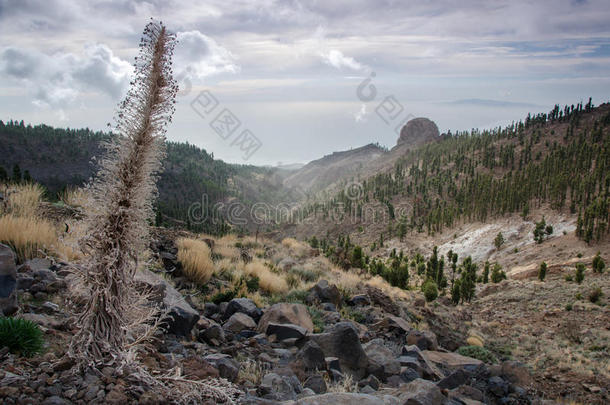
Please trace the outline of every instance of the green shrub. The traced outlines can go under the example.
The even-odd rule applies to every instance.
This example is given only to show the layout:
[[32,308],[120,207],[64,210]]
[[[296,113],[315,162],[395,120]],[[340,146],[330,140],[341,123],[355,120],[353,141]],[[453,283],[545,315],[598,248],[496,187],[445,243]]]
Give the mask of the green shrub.
[[570,282],[574,281],[573,280],[573,278],[571,274],[567,274],[566,276],[565,274],[565,281]]
[[540,281],[544,281],[546,274],[547,270],[547,266],[546,262],[542,262],[539,268],[538,277]]
[[307,307],[309,313],[311,317],[313,325],[314,325],[314,333],[319,333],[323,332],[325,328],[325,324],[323,319],[323,315],[321,311],[313,307]]
[[28,357],[43,352],[44,340],[43,334],[38,325],[28,320],[18,318],[4,317],[0,317],[0,347],[7,347],[13,353],[22,355]]
[[458,354],[465,356],[474,358],[482,361],[485,363],[494,363],[497,361],[494,355],[487,349],[483,347],[477,346],[461,346],[457,351]]
[[603,293],[601,287],[594,287],[590,292],[588,298],[591,303],[598,303],[603,295]]
[[577,283],[580,284],[581,284],[584,279],[585,274],[585,265],[581,263],[577,263],[576,266],[576,273],[575,278]]
[[347,307],[345,307],[340,310],[341,317],[352,320],[358,323],[362,323],[366,318],[365,314],[364,314],[360,311],[356,309]]
[[435,282],[431,280],[427,280],[422,286],[422,290],[424,294],[426,301],[429,302],[434,301],[438,296],[438,290],[437,286]]
[[213,303],[218,305],[219,304],[223,302],[227,302],[235,298],[236,294],[235,290],[231,289],[227,289],[227,290],[217,292],[217,293],[213,295],[210,299]]
[[603,273],[605,268],[605,264],[604,260],[600,257],[600,252],[597,252],[596,256],[593,259],[592,265],[594,273]]
[[570,303],[566,304],[565,308],[567,311],[571,311],[573,307],[574,306]]

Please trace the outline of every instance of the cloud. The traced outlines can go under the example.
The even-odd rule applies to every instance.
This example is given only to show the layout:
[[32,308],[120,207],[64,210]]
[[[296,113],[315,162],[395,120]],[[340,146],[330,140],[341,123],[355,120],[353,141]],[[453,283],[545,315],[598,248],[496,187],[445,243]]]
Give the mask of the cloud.
[[88,91],[107,95],[116,100],[122,96],[127,88],[132,70],[131,64],[115,56],[112,51],[103,43],[86,46],[82,55],[76,55],[72,53],[59,52],[51,55],[33,49],[8,47],[0,51],[0,72],[9,77],[24,84],[28,90],[32,92],[34,97],[34,104],[40,106],[63,107],[75,101],[80,93]]
[[228,50],[220,45],[213,39],[205,35],[198,31],[189,31],[177,33],[178,44],[175,50],[175,65],[179,76],[185,72],[191,76],[200,79],[204,78],[211,75],[222,73],[235,73],[239,72],[240,68],[235,61],[235,56]]
[[320,54],[324,62],[325,63],[336,68],[340,70],[344,68],[350,69],[356,71],[362,71],[365,67],[361,63],[357,62],[354,58],[346,56],[340,51],[335,49],[331,49],[330,51]]
[[366,108],[366,104],[361,104],[360,110],[357,112],[353,114],[353,115],[355,122],[365,122],[366,120],[367,111]]

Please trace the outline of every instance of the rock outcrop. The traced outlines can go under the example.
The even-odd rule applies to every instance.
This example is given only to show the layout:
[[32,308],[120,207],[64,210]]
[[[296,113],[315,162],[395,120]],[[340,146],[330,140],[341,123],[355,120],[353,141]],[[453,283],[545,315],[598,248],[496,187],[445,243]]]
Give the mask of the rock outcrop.
[[406,123],[406,124],[401,130],[400,135],[397,141],[397,146],[408,147],[412,149],[429,142],[435,141],[439,139],[439,130],[436,124],[428,118],[414,118]]

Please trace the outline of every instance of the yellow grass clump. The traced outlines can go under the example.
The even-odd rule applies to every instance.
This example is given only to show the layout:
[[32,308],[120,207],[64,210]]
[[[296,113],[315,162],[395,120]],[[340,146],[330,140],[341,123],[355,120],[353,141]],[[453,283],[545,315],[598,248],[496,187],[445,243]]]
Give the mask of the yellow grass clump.
[[215,269],[211,256],[210,250],[207,244],[201,240],[186,238],[179,238],[176,242],[178,249],[178,260],[182,263],[184,274],[191,280],[200,284],[205,284],[214,273]]
[[0,217],[0,241],[9,245],[14,249],[20,262],[31,258],[44,256],[58,245],[58,241],[55,227],[50,222],[34,217],[20,217],[9,214]]
[[74,207],[85,207],[89,206],[89,194],[86,188],[78,187],[80,188],[70,188],[64,191],[60,196],[60,200],[65,204]]
[[244,273],[248,275],[259,277],[259,287],[265,291],[272,293],[282,293],[289,290],[289,286],[285,279],[281,276],[272,272],[263,262],[256,260],[244,266]]
[[293,238],[286,238],[282,240],[282,245],[287,248],[288,248],[291,254],[297,257],[304,257],[308,254],[310,250],[309,246],[302,243]]
[[239,258],[240,254],[239,250],[235,247],[222,242],[218,242],[214,247],[214,253],[218,254],[224,258],[231,260],[235,260]]
[[6,208],[6,212],[18,217],[34,217],[38,216],[38,208],[43,196],[44,190],[38,183],[26,183],[6,187],[6,196],[7,200],[5,208]]

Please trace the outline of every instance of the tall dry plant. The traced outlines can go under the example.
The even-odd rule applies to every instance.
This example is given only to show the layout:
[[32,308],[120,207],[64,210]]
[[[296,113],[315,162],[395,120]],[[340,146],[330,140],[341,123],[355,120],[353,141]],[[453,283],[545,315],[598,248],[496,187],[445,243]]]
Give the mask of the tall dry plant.
[[87,258],[82,265],[82,283],[88,298],[78,317],[79,330],[72,339],[70,353],[90,365],[115,364],[124,359],[126,348],[136,340],[134,325],[145,323],[142,311],[134,306],[142,300],[133,283],[139,256],[147,244],[149,232],[148,220],[153,217],[152,201],[156,197],[155,174],[160,170],[166,127],[173,116],[175,99],[178,87],[172,77],[171,59],[175,43],[175,36],[169,33],[161,23],[151,22],[146,26],[135,63],[135,77],[124,101],[120,104],[116,119],[117,138],[108,145],[108,154],[101,160],[100,169],[95,180],[90,186],[90,198],[93,206],[88,207],[85,220],[87,229],[86,235],[80,243]]

